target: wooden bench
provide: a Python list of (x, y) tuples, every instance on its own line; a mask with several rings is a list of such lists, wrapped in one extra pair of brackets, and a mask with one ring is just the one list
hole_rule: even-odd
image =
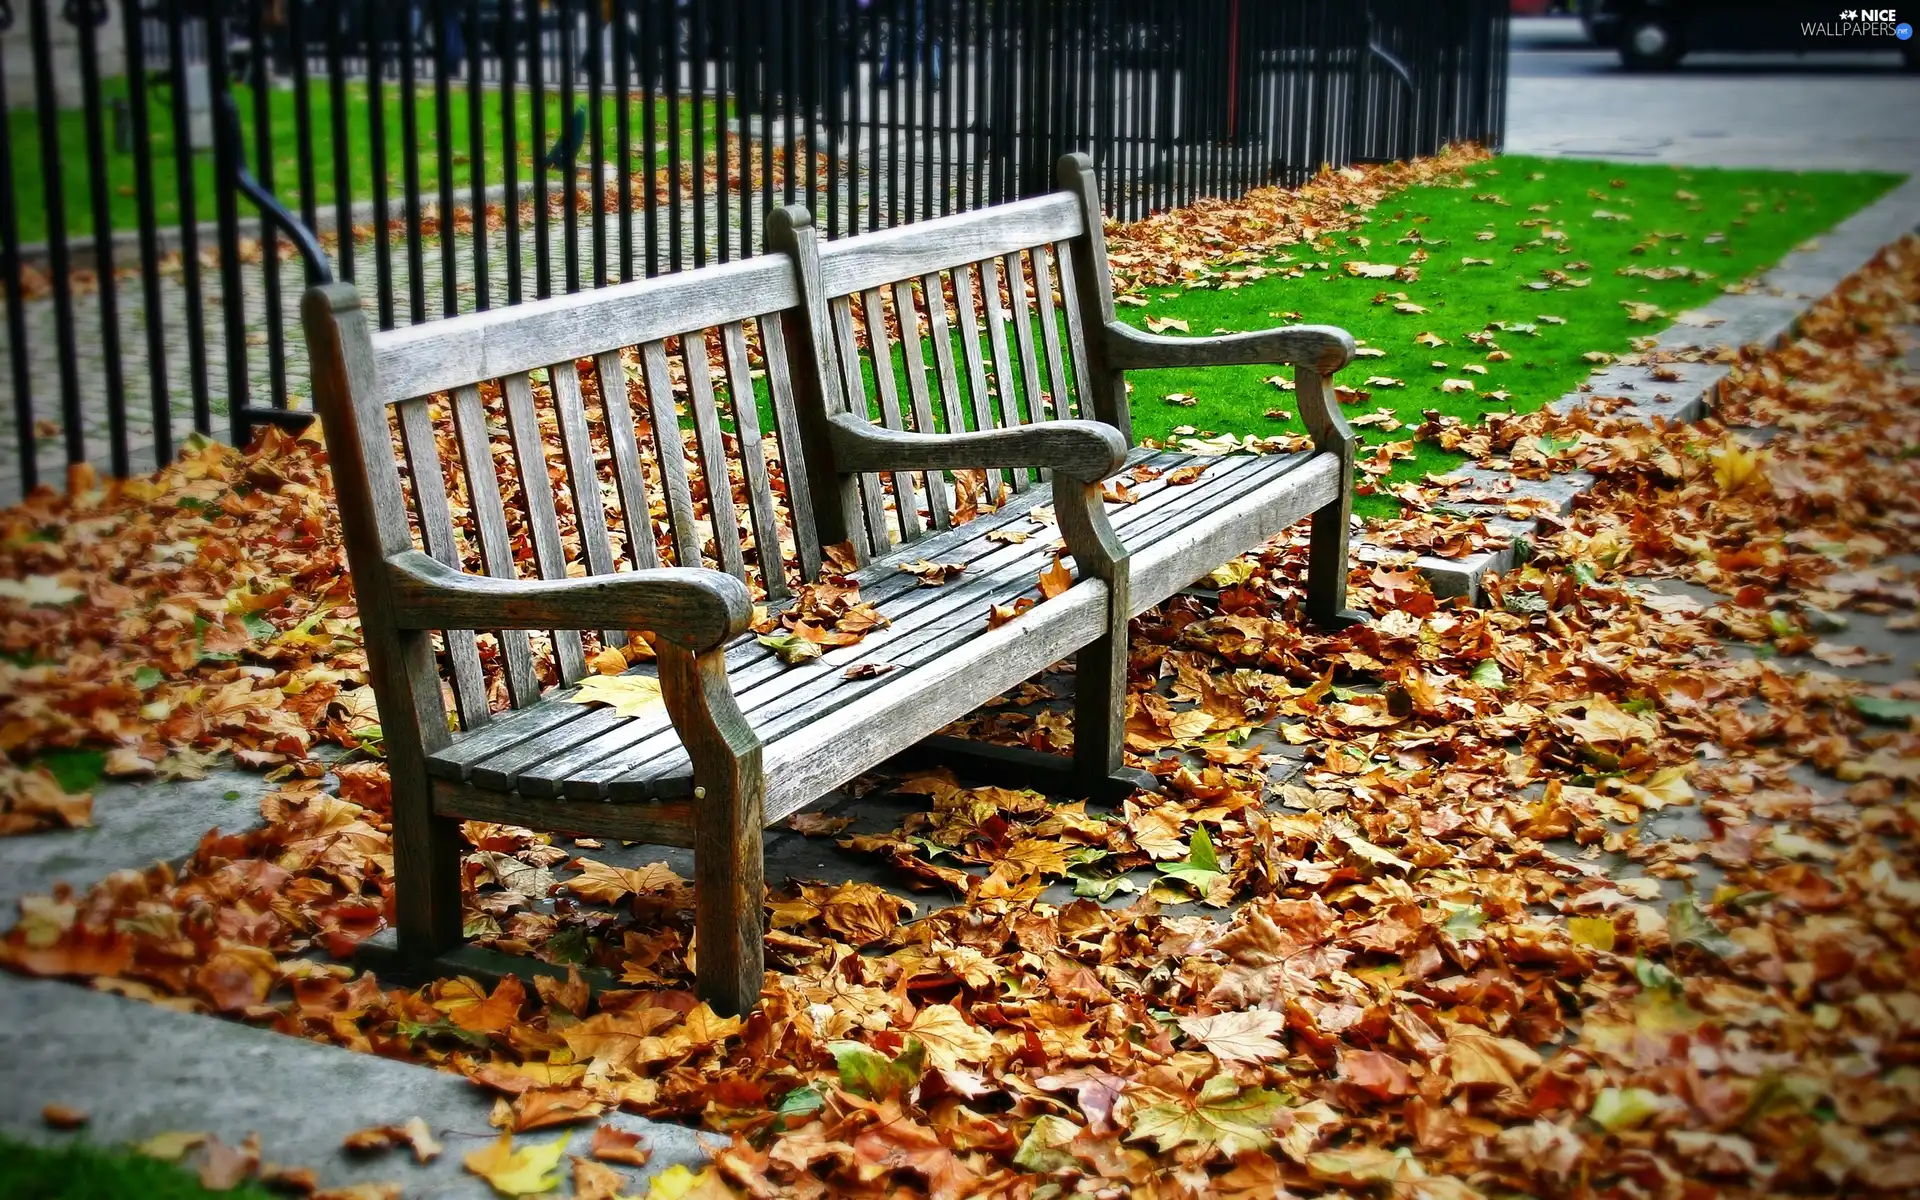
[[(1034, 783), (1089, 794), (1142, 781), (1123, 766), (1127, 619), (1311, 513), (1308, 613), (1324, 623), (1350, 620), (1344, 604), (1353, 444), (1326, 377), (1350, 360), (1354, 343), (1338, 328), (1298, 327), (1211, 338), (1167, 339), (1116, 322), (1096, 185), (1089, 162), (1069, 156), (1052, 195), (827, 244), (801, 208), (773, 213), (764, 257), (386, 332), (372, 331), (351, 284), (314, 288), (303, 306), (313, 370), (391, 775), (400, 952), (423, 966), (461, 947), (461, 819), (694, 848), (698, 989), (719, 1010), (750, 1009), (762, 989), (762, 830), (1067, 656), (1076, 659), (1074, 759), (1024, 763)], [(1295, 363), (1296, 398), (1316, 449), (1291, 455), (1209, 457), (1132, 446), (1124, 372), (1135, 367)], [(787, 666), (750, 632), (756, 600), (777, 614), (803, 586), (831, 578), (836, 544), (849, 543), (861, 594), (889, 623), (814, 660)], [(657, 676), (664, 704), (631, 716), (566, 700), (588, 669), (581, 630), (614, 647), (644, 631), (658, 657), (632, 669)], [(1032, 600), (1061, 540), (1071, 557), (1073, 585), (993, 629), (988, 607)], [(899, 566), (920, 559), (965, 565), (945, 586), (927, 587)], [(1133, 504), (1103, 503), (1102, 483), (1125, 469)]]

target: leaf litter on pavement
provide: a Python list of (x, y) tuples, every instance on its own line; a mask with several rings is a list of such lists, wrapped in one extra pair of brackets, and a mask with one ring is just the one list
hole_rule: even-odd
[[(155, 478), (70, 503), (43, 496), (6, 515), (9, 575), (55, 581), (8, 603), (8, 749), (21, 764), (57, 748), (129, 749), (156, 769), (173, 755), (233, 749), (280, 773), (258, 831), (208, 834), (189, 858), (26, 900), (0, 954), (12, 968), (460, 1073), (496, 1096), (496, 1138), (464, 1155), (470, 1170), (518, 1194), (562, 1189), (564, 1129), (618, 1109), (702, 1126), (713, 1162), (657, 1176), (652, 1195), (1368, 1195), (1397, 1197), (1907, 1194), (1920, 1184), (1915, 786), (1920, 780), (1914, 680), (1878, 685), (1780, 660), (1844, 642), (1850, 612), (1913, 627), (1920, 501), (1908, 481), (1920, 406), (1899, 330), (1920, 321), (1920, 250), (1910, 239), (1839, 289), (1778, 352), (1740, 355), (1713, 422), (1650, 427), (1598, 412), (1426, 426), (1416, 433), (1528, 475), (1583, 468), (1598, 482), (1479, 610), (1435, 598), (1403, 560), (1356, 565), (1349, 593), (1372, 621), (1336, 634), (1300, 622), (1305, 537), (1292, 533), (1135, 621), (1126, 747), (1162, 784), (1109, 807), (925, 772), (866, 781), (917, 804), (892, 832), (822, 829), (925, 901), (871, 883), (783, 880), (768, 895), (766, 988), (754, 1013), (721, 1017), (692, 994), (692, 886), (663, 863), (634, 869), (594, 859), (595, 842), (468, 822), (467, 931), (474, 939), (560, 967), (566, 974), (392, 988), (343, 960), (391, 917), (390, 797), (351, 610), (319, 447), (272, 432), (246, 454), (203, 446)], [(983, 708), (957, 731), (1048, 750), (1071, 748), (1071, 722), (1042, 703)], [(1410, 540), (1473, 541), (1473, 521), (1416, 512), (1397, 522)], [(1634, 578), (1671, 577), (1711, 590), (1711, 603), (1651, 592)], [(361, 750), (329, 771), (308, 765), (318, 738)], [(575, 1161), (576, 1192), (614, 1195), (619, 1184)], [(1642, 820), (1669, 811), (1699, 814), (1691, 837)], [(1269, 775), (1281, 743), (1306, 757), (1297, 778)]]

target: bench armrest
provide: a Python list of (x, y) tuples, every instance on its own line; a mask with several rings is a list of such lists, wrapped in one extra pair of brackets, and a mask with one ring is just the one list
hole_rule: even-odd
[(1350, 333), (1337, 327), (1313, 325), (1288, 326), (1219, 336), (1176, 338), (1143, 332), (1116, 320), (1105, 325), (1107, 353), (1112, 366), (1118, 369), (1243, 365), (1292, 364), (1326, 375), (1346, 366), (1355, 354), (1355, 343)]
[(1130, 447), (1116, 428), (1098, 421), (1062, 420), (990, 431), (943, 433), (918, 433), (885, 429), (846, 412), (831, 418), (829, 432), (836, 470), (851, 473), (859, 472), (985, 468), (1046, 468), (1072, 479), (1094, 483), (1115, 473), (1123, 465)]
[(504, 579), (463, 573), (415, 550), (388, 558), (389, 580), (397, 625), (407, 629), (616, 629), (649, 632), (698, 654), (718, 646), (748, 629), (752, 619), (752, 601), (745, 583), (725, 573), (705, 568), (666, 567), (564, 580)]

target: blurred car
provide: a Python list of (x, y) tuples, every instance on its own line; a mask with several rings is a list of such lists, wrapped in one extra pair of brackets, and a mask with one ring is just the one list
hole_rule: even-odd
[[(1696, 51), (1759, 52), (1815, 52), (1839, 50), (1901, 50), (1909, 69), (1920, 68), (1920, 48), (1912, 38), (1910, 26), (1893, 21), (1842, 20), (1863, 10), (1845, 8), (1835, 0), (1748, 0), (1737, 4), (1727, 0), (1581, 0), (1579, 16), (1595, 43), (1616, 48), (1625, 67), (1636, 70), (1664, 70), (1674, 68), (1686, 54)], [(1892, 9), (1864, 10), (1891, 13)]]

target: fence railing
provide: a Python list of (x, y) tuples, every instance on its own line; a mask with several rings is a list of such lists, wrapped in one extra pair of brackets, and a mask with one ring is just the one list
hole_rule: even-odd
[(1505, 0), (107, 0), (0, 0), (0, 278), (17, 455), (0, 469), (0, 500), (79, 462), (124, 474), (166, 459), (188, 429), (243, 440), (261, 420), (303, 421), (304, 348), (293, 320), (299, 290), (326, 270), (358, 284), (382, 326), (420, 321), (755, 254), (769, 207), (804, 202), (831, 237), (926, 218), (1046, 190), (1058, 154), (1087, 149), (1099, 163), (1108, 211), (1123, 218), (1266, 184), (1299, 182), (1324, 165), (1413, 156), (1459, 140), (1497, 145), (1503, 129), (1507, 33)]

